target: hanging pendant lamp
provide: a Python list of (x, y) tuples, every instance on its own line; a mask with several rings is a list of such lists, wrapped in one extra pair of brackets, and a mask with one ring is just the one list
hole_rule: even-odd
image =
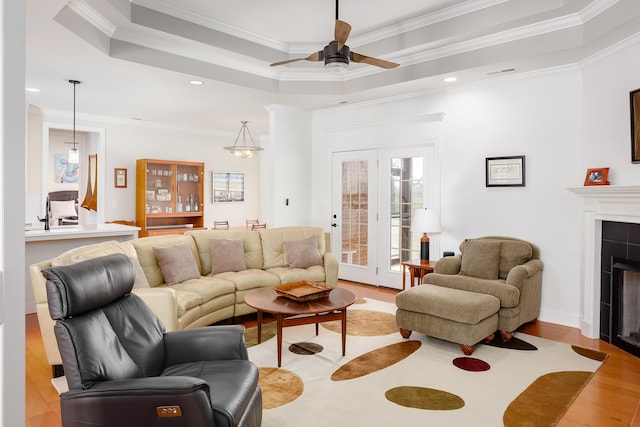
[[(227, 146), (223, 149), (230, 151), (234, 155), (243, 159), (249, 158), (253, 156), (258, 152), (263, 150), (263, 148), (256, 146), (254, 142), (250, 132), (247, 126), (248, 121), (241, 121), (242, 125), (237, 137), (233, 146)], [(248, 145), (246, 139), (246, 135), (248, 132), (251, 144), (252, 145)], [(242, 134), (242, 144), (239, 144), (240, 136)]]
[(76, 86), (81, 83), (81, 81), (75, 80), (68, 80), (69, 83), (73, 84), (74, 89), (73, 94), (73, 141), (72, 143), (74, 147), (70, 149), (68, 153), (68, 162), (72, 164), (79, 164), (79, 152), (76, 146)]

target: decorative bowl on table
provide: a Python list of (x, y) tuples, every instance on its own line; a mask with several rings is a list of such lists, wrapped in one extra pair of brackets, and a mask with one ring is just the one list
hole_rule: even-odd
[(317, 283), (312, 281), (305, 280), (301, 281), (289, 283), (275, 287), (274, 289), (278, 295), (291, 299), (298, 302), (304, 302), (326, 297), (327, 297), (333, 288), (321, 283)]

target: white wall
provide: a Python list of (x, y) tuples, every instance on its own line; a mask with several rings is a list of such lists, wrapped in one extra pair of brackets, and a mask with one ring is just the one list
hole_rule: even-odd
[[(145, 158), (205, 162), (205, 195), (204, 199), (205, 225), (211, 227), (214, 220), (229, 219), (231, 226), (244, 226), (246, 218), (259, 217), (259, 158), (241, 160), (221, 148), (227, 145), (233, 145), (236, 135), (207, 134), (196, 130), (174, 129), (132, 121), (127, 122), (106, 118), (88, 117), (77, 113), (77, 126), (104, 128), (106, 135), (104, 183), (106, 206), (98, 208), (104, 211), (105, 221), (121, 219), (130, 220), (135, 219), (136, 158)], [(65, 118), (60, 114), (48, 112), (42, 113), (36, 108), (31, 108), (28, 118), (28, 149), (29, 157), (27, 186), (29, 194), (36, 198), (42, 191), (41, 177), (42, 161), (42, 121), (64, 122)], [(213, 203), (211, 187), (211, 175), (213, 171), (245, 172), (245, 203)], [(127, 168), (127, 189), (122, 189), (114, 187), (114, 168)], [(29, 211), (26, 217), (35, 217), (41, 207), (35, 203), (27, 203)]]
[[(312, 209), (315, 223), (326, 227), (330, 212), (330, 152), (339, 143), (348, 149), (376, 148), (383, 144), (406, 145), (406, 137), (398, 129), (398, 124), (420, 120), (421, 116), (443, 113), (441, 145), (439, 149), (441, 164), (441, 250), (458, 250), (458, 245), (464, 238), (486, 235), (504, 235), (517, 237), (530, 241), (539, 247), (545, 264), (542, 319), (577, 327), (579, 320), (579, 276), (580, 202), (565, 188), (582, 184), (583, 179), (581, 162), (582, 97), (581, 72), (577, 69), (567, 69), (496, 80), (380, 102), (339, 108), (314, 115), (314, 156)], [(522, 188), (485, 188), (485, 157), (526, 155), (526, 186)], [(332, 142), (333, 135), (362, 123), (376, 123), (376, 138), (354, 131), (349, 140)], [(380, 142), (381, 134), (387, 142)]]
[(585, 172), (587, 168), (610, 167), (609, 180), (612, 185), (637, 185), (640, 181), (640, 165), (631, 163), (631, 144), (629, 92), (640, 88), (640, 35), (587, 62), (583, 68), (584, 118), (584, 155), (582, 166)]
[(0, 426), (13, 427), (25, 426), (25, 363), (24, 258), (24, 234), (23, 223), (24, 219), (25, 163), (25, 116), (24, 73), (25, 54), (24, 25), (25, 20), (24, 1), (5, 1), (0, 4), (0, 55), (2, 59), (2, 68), (0, 72), (0, 94), (2, 99), (0, 109), (0, 271), (4, 271), (3, 278), (0, 282), (0, 312), (2, 312), (0, 323), (0, 379), (2, 383), (0, 395)]
[(270, 114), (269, 129), (269, 137), (265, 139), (265, 151), (261, 152), (261, 177), (260, 181), (261, 203), (261, 213), (260, 220), (267, 222), (268, 226), (287, 226), (308, 225), (310, 220), (311, 182), (309, 167), (314, 164), (311, 155), (311, 116), (310, 112), (279, 105), (271, 105), (266, 107)]

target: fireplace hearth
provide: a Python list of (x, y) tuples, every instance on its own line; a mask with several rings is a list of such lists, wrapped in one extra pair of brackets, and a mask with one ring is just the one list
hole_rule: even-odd
[(640, 224), (609, 221), (602, 221), (601, 258), (600, 338), (630, 353), (640, 357)]
[(613, 257), (612, 262), (611, 291), (611, 343), (622, 349), (640, 357), (640, 262)]

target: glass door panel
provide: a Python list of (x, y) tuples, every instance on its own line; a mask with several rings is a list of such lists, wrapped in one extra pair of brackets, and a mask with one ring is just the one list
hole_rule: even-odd
[(333, 162), (334, 168), (333, 180), (334, 196), (334, 229), (332, 237), (332, 247), (340, 249), (335, 253), (340, 262), (339, 271), (339, 278), (356, 281), (363, 283), (377, 284), (377, 198), (377, 154), (375, 150), (363, 150), (353, 152), (335, 153)]

